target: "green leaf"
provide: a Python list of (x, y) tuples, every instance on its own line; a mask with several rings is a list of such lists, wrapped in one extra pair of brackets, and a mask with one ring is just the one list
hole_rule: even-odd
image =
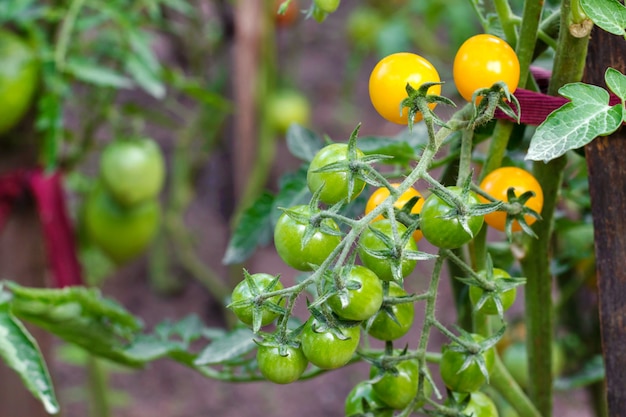
[(531, 141), (526, 159), (547, 162), (560, 156), (569, 150), (584, 146), (598, 136), (610, 134), (616, 130), (622, 124), (623, 110), (623, 105), (609, 106), (609, 92), (599, 87), (580, 83), (566, 84), (558, 92), (571, 101), (550, 114), (546, 119), (537, 129)]
[(312, 195), (307, 185), (307, 166), (302, 166), (298, 171), (283, 175), (279, 181), (279, 191), (275, 198), (271, 213), (271, 223), (272, 227), (276, 224), (279, 217), (282, 213), (281, 208), (287, 208), (307, 203), (311, 199)]
[(6, 303), (0, 305), (0, 355), (6, 364), (18, 373), (27, 389), (42, 403), (49, 414), (57, 414), (59, 410), (59, 405), (56, 399), (51, 379), (43, 357), (34, 339), (20, 321), (13, 316), (9, 310), (10, 304)]
[(274, 201), (274, 197), (269, 192), (264, 192), (249, 208), (244, 211), (229, 242), (224, 256), (222, 260), (223, 264), (234, 264), (243, 262), (252, 254), (257, 247), (267, 244), (270, 240), (272, 235), (271, 216)]
[(605, 79), (606, 83), (610, 90), (618, 96), (622, 101), (626, 101), (626, 76), (617, 70), (613, 68), (608, 68), (605, 74)]
[(134, 54), (129, 54), (126, 58), (125, 62), (127, 71), (142, 89), (157, 99), (162, 99), (165, 95), (166, 91), (164, 85), (159, 78), (158, 73), (148, 68), (145, 62), (140, 60), (138, 56)]
[(626, 37), (626, 8), (617, 0), (580, 0), (580, 4), (587, 16), (598, 26), (608, 32), (617, 35)]
[(394, 158), (380, 161), (387, 164), (407, 164), (418, 159), (416, 151), (409, 143), (394, 138), (369, 136), (360, 138), (358, 142), (358, 148), (366, 154), (370, 155), (373, 154), (390, 156)]
[(91, 84), (103, 87), (110, 87), (123, 89), (127, 89), (133, 87), (132, 81), (128, 78), (114, 70), (103, 66), (101, 63), (92, 62), (87, 60), (74, 58), (67, 61), (65, 69), (68, 73), (80, 80)]
[(559, 378), (554, 381), (554, 389), (562, 391), (568, 391), (592, 385), (593, 384), (604, 381), (606, 376), (605, 368), (603, 359), (601, 355), (596, 355), (590, 359), (579, 371), (564, 377)]
[(223, 363), (242, 356), (252, 351), (256, 346), (253, 339), (254, 335), (251, 329), (240, 327), (226, 334), (221, 338), (215, 340), (203, 350), (195, 361), (195, 365), (199, 366)]
[(297, 124), (292, 124), (288, 129), (286, 137), (286, 140), (289, 151), (295, 156), (307, 162), (311, 161), (319, 150), (324, 146), (324, 143), (320, 136), (314, 132), (304, 127)]

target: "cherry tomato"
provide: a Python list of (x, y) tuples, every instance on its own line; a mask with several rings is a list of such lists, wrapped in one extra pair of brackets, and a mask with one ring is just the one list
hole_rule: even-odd
[[(310, 164), (307, 174), (307, 183), (309, 190), (314, 193), (323, 186), (320, 196), (321, 201), (327, 204), (335, 204), (348, 198), (349, 186), (349, 178), (348, 169), (338, 171), (316, 172), (317, 170), (325, 167), (331, 164), (348, 160), (348, 145), (344, 143), (335, 143), (326, 146), (319, 151), (314, 157)], [(352, 192), (349, 198), (350, 201), (357, 197), (362, 191), (365, 185), (364, 181), (358, 178), (354, 178)], [(356, 152), (358, 159), (364, 156), (363, 152), (357, 148)]]
[[(391, 372), (386, 372), (379, 381), (372, 384), (374, 391), (383, 402), (393, 409), (404, 409), (413, 399), (418, 394), (419, 372), (419, 365), (417, 360), (405, 360), (398, 363), (394, 366), (398, 374)], [(371, 376), (375, 377), (380, 371), (373, 366)], [(422, 407), (423, 403), (415, 405), (418, 407)], [(428, 384), (429, 388), (432, 393), (432, 387)], [(425, 395), (429, 396), (428, 388)]]
[[(398, 339), (407, 334), (413, 324), (415, 312), (413, 302), (393, 304), (382, 307), (377, 314), (370, 319), (371, 323), (364, 324), (365, 328), (369, 324), (368, 334), (378, 340), (389, 341)], [(398, 297), (407, 296), (408, 294), (401, 286), (394, 282), (390, 282), (388, 295), (392, 297)], [(395, 317), (395, 321), (392, 317)]]
[[(499, 295), (503, 311), (508, 310), (513, 304), (516, 298), (516, 288), (512, 288), (505, 291)], [(497, 307), (492, 295), (490, 297), (482, 306), (479, 311), (488, 315), (497, 315), (498, 313)], [(469, 292), (470, 300), (474, 306), (478, 303), (484, 292), (482, 288), (475, 286), (470, 286)], [(493, 268), (493, 276), (494, 280), (505, 278), (509, 278), (510, 276), (508, 272), (498, 268)], [(486, 272), (481, 270), (480, 275), (486, 278)]]
[(100, 176), (104, 185), (117, 202), (125, 206), (131, 206), (156, 197), (162, 188), (165, 177), (165, 165), (163, 155), (157, 143), (150, 139), (142, 138), (143, 139), (119, 140), (109, 143), (102, 152), (100, 163)]
[(317, 8), (326, 13), (331, 13), (335, 11), (336, 11), (340, 4), (340, 0), (314, 0), (314, 3)]
[(8, 30), (0, 29), (0, 135), (7, 132), (19, 122), (30, 108), (38, 82), (39, 67), (33, 48), (19, 37)]
[(305, 96), (300, 92), (296, 90), (282, 90), (274, 93), (268, 99), (266, 112), (269, 122), (276, 130), (280, 134), (284, 135), (292, 123), (298, 124), (304, 126), (308, 125), (310, 120), (311, 111), (309, 103)]
[[(443, 346), (442, 351), (443, 353), (440, 365), (440, 373), (443, 381), (448, 388), (454, 392), (467, 393), (477, 391), (487, 380), (481, 371), (477, 362), (475, 361), (463, 369), (466, 360), (470, 354), (466, 352), (458, 352), (449, 348), (449, 346), (459, 346), (454, 342), (449, 345)], [(494, 349), (491, 348), (479, 354), (484, 360), (487, 371), (491, 372), (494, 364), (495, 356)], [(473, 341), (482, 342), (485, 338), (477, 334), (472, 334)]]
[(463, 415), (477, 417), (498, 417), (498, 411), (496, 406), (494, 402), (485, 394), (479, 391), (475, 391), (470, 394), (470, 400), (466, 407), (462, 411)]
[[(507, 194), (507, 190), (513, 186), (516, 197), (526, 192), (531, 191), (535, 193), (535, 196), (530, 198), (524, 205), (540, 214), (543, 207), (543, 192), (541, 187), (537, 180), (529, 172), (517, 167), (501, 167), (491, 172), (481, 181), (480, 188), (488, 194), (497, 200), (508, 202)], [(485, 215), (485, 222), (490, 226), (501, 231), (505, 231), (506, 219), (506, 213), (503, 211), (496, 211)], [(536, 220), (532, 215), (524, 215), (524, 219), (528, 225), (533, 224)], [(512, 222), (512, 231), (518, 231), (522, 230), (517, 219)], [(485, 202), (489, 201), (481, 196), (481, 201)]]
[(346, 278), (345, 284), (357, 285), (359, 289), (344, 289), (347, 295), (348, 303), (343, 308), (339, 294), (335, 294), (328, 299), (328, 304), (335, 313), (340, 317), (346, 320), (361, 321), (366, 320), (375, 314), (381, 307), (383, 300), (383, 293), (382, 282), (374, 272), (362, 266), (354, 265), (351, 269)]
[(161, 209), (157, 200), (149, 200), (131, 207), (120, 206), (102, 187), (97, 187), (88, 197), (84, 206), (84, 221), (85, 229), (90, 240), (117, 264), (122, 264), (140, 255), (152, 241), (158, 230), (161, 217)]
[(520, 74), (520, 64), (515, 52), (503, 39), (487, 34), (478, 34), (465, 41), (456, 53), (453, 66), (453, 78), (459, 92), (465, 100), (472, 101), (472, 96), (477, 89), (488, 88), (497, 82), (504, 82), (512, 94), (518, 86)]
[[(468, 226), (472, 233), (471, 235), (463, 228), (460, 217), (455, 215), (457, 212), (457, 208), (449, 204), (440, 198), (435, 194), (431, 194), (425, 201), (420, 214), (421, 218), (420, 227), (425, 238), (432, 244), (437, 247), (450, 249), (457, 248), (471, 241), (475, 235), (479, 232), (483, 224), (483, 216), (472, 216), (467, 219)], [(470, 191), (466, 198), (465, 203), (468, 205), (479, 204), (480, 201), (475, 193)], [(448, 190), (459, 196), (462, 196), (462, 188), (451, 185)]]
[[(374, 391), (371, 383), (364, 381), (356, 385), (347, 396), (345, 402), (345, 416), (349, 417), (356, 416), (361, 416), (368, 411), (379, 417), (393, 417), (393, 410), (388, 407), (378, 396)], [(366, 407), (363, 406), (365, 401)]]
[(365, 6), (361, 6), (354, 9), (349, 16), (346, 25), (346, 29), (349, 40), (356, 46), (368, 49), (373, 49), (376, 45), (377, 38), (384, 25), (384, 19), (380, 12), (373, 7)]
[(316, 366), (323, 369), (333, 369), (341, 367), (349, 362), (358, 346), (360, 338), (360, 330), (359, 326), (345, 327), (340, 327), (339, 329), (343, 335), (343, 339), (334, 334), (330, 329), (321, 327), (319, 322), (315, 319), (311, 318), (307, 323), (302, 332), (301, 339), (302, 350), (309, 361)]
[[(369, 80), (369, 91), (371, 102), (379, 114), (388, 121), (399, 124), (408, 124), (408, 108), (400, 109), (401, 102), (408, 97), (406, 90), (407, 83), (417, 90), (424, 82), (440, 82), (439, 74), (431, 63), (419, 55), (403, 52), (390, 55), (378, 62), (371, 74)], [(441, 85), (436, 85), (429, 88), (428, 93), (436, 95), (441, 94)], [(417, 113), (414, 119), (415, 123), (423, 118), (421, 113)], [(431, 109), (435, 107), (435, 103), (428, 105)]]
[[(260, 293), (266, 292), (277, 291), (283, 289), (283, 285), (278, 280), (272, 287), (271, 285), (274, 281), (276, 277), (265, 273), (257, 273), (250, 276)], [(247, 280), (243, 279), (234, 289), (232, 295), (232, 302), (235, 303), (241, 301), (249, 300), (253, 298), (254, 294)], [(253, 304), (243, 304), (241, 305), (233, 305), (231, 309), (240, 321), (250, 326), (253, 324)], [(278, 317), (277, 313), (264, 307), (262, 312), (261, 325), (263, 326), (267, 325), (273, 321)], [(280, 296), (270, 297), (268, 301), (279, 305), (283, 303)]]
[[(408, 201), (415, 197), (420, 197), (414, 205), (411, 210), (411, 214), (419, 214), (424, 203), (424, 200), (421, 194), (415, 189), (411, 187), (401, 195), (398, 198), (394, 204), (394, 207), (401, 210)], [(380, 187), (371, 195), (367, 202), (365, 210), (365, 214), (368, 214), (383, 202), (390, 194), (389, 190), (385, 187)], [(421, 230), (417, 229), (413, 234), (413, 238), (417, 243), (423, 236)], [(378, 215), (373, 221), (373, 222), (384, 219), (384, 215)], [(398, 183), (392, 183), (391, 185), (396, 189), (400, 184)]]
[[(298, 19), (299, 11), (299, 6), (297, 0), (291, 0), (288, 6), (283, 14), (276, 13), (275, 19), (277, 26), (282, 27), (286, 27), (291, 25)], [(277, 12), (280, 6), (285, 0), (274, 0), (274, 10)]]
[[(359, 257), (365, 266), (370, 269), (381, 279), (385, 281), (391, 281), (394, 279), (390, 259), (386, 258), (379, 258), (366, 251), (384, 251), (392, 249), (371, 230), (374, 229), (381, 232), (393, 241), (392, 222), (388, 219), (384, 219), (371, 224), (361, 235), (359, 239), (358, 253)], [(415, 268), (417, 261), (406, 258), (403, 258), (401, 262), (401, 269), (402, 277), (408, 276)], [(412, 237), (405, 243), (403, 250), (417, 251), (417, 245)], [(399, 236), (402, 236), (407, 229), (403, 224), (396, 222), (396, 224)]]
[[(279, 218), (274, 231), (274, 241), (277, 252), (283, 261), (290, 266), (298, 270), (304, 271), (311, 270), (313, 265), (321, 265), (324, 261), (340, 243), (341, 239), (339, 236), (327, 234), (319, 230), (315, 232), (306, 245), (302, 245), (307, 225), (301, 223), (292, 218), (284, 212)], [(290, 208), (300, 214), (309, 215), (310, 211), (309, 206), (305, 205)], [(331, 219), (326, 219), (322, 222), (327, 226), (335, 230), (339, 231), (337, 224)]]
[(281, 355), (279, 347), (275, 346), (266, 346), (262, 345), (258, 347), (256, 356), (259, 369), (264, 377), (270, 381), (279, 384), (288, 384), (297, 380), (306, 369), (308, 365), (308, 361), (300, 347), (284, 346), (284, 355)]

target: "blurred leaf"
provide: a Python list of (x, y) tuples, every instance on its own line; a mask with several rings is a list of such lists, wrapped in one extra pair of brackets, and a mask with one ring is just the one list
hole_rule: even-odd
[(557, 390), (569, 391), (575, 389), (591, 385), (592, 384), (603, 381), (605, 377), (605, 372), (604, 361), (601, 355), (596, 355), (589, 360), (577, 373), (556, 379), (554, 383), (554, 388)]
[(47, 169), (51, 169), (56, 166), (59, 144), (61, 137), (63, 123), (62, 106), (62, 99), (59, 95), (52, 91), (48, 91), (43, 94), (39, 100), (38, 105), (38, 113), (36, 123), (36, 127), (38, 131), (43, 132), (44, 141), (43, 148), (43, 155), (44, 163)]
[(3, 0), (0, 4), (0, 24), (7, 22), (8, 23), (23, 23), (35, 20), (44, 16), (45, 16), (49, 9), (49, 5), (38, 5), (35, 0)]
[(240, 327), (228, 333), (221, 338), (214, 341), (202, 351), (194, 363), (198, 366), (223, 363), (242, 356), (252, 351), (256, 346), (253, 339), (254, 335), (251, 329)]
[(103, 87), (109, 87), (123, 89), (131, 88), (133, 85), (132, 81), (128, 78), (116, 71), (103, 66), (101, 63), (93, 62), (87, 60), (75, 58), (69, 58), (66, 64), (65, 70), (70, 74), (82, 81), (95, 85)]
[(35, 340), (21, 322), (10, 313), (10, 303), (0, 303), (0, 355), (8, 366), (17, 372), (28, 390), (42, 403), (49, 414), (57, 414), (59, 410), (59, 405), (55, 396), (52, 382), (43, 357), (37, 345)]
[(324, 143), (320, 136), (314, 132), (298, 124), (292, 124), (288, 129), (286, 137), (287, 145), (290, 152), (295, 156), (307, 162), (311, 161), (319, 150), (324, 146)]
[(254, 251), (258, 246), (265, 245), (270, 241), (272, 234), (272, 229), (270, 221), (270, 217), (275, 197), (265, 191), (250, 207), (243, 212), (228, 245), (222, 261), (225, 264), (233, 264), (240, 263), (247, 259)]
[(312, 196), (307, 185), (307, 166), (303, 165), (298, 171), (292, 173), (288, 173), (282, 176), (279, 182), (279, 191), (275, 198), (271, 212), (271, 225), (273, 228), (282, 213), (281, 208), (287, 208), (308, 203)]
[(404, 165), (410, 162), (418, 159), (415, 149), (407, 142), (395, 139), (395, 138), (367, 136), (359, 139), (358, 146), (365, 154), (379, 154), (391, 156), (394, 158), (381, 161), (381, 163), (390, 164), (400, 164)]
[(138, 85), (145, 91), (157, 99), (161, 99), (165, 96), (166, 90), (164, 85), (159, 78), (156, 72), (147, 67), (146, 62), (140, 60), (137, 55), (130, 53), (126, 58), (125, 63), (126, 65), (126, 69)]

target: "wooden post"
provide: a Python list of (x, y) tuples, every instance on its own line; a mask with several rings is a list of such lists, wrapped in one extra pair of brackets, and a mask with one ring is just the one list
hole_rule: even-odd
[[(624, 415), (626, 408), (626, 347), (626, 269), (624, 261), (626, 254), (626, 130), (623, 126), (618, 132), (606, 137), (599, 137), (586, 146), (586, 155), (589, 171), (589, 182), (595, 237), (595, 245), (598, 274), (600, 321), (607, 379), (607, 390), (609, 415), (614, 416)], [(626, 40), (597, 28), (592, 32), (587, 60), (584, 81), (588, 83), (605, 87), (604, 76), (607, 67), (612, 67), (626, 74)]]

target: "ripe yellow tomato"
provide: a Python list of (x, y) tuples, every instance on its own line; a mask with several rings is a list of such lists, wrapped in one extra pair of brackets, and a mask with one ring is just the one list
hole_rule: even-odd
[[(440, 78), (438, 72), (431, 63), (421, 56), (410, 53), (403, 52), (389, 55), (378, 62), (371, 74), (369, 80), (369, 92), (371, 101), (374, 107), (381, 116), (387, 120), (399, 124), (408, 124), (408, 108), (404, 108), (400, 111), (400, 103), (409, 96), (406, 91), (407, 82), (416, 90), (425, 82), (439, 82)], [(436, 85), (429, 88), (428, 93), (437, 95), (441, 94), (441, 85)], [(417, 113), (414, 119), (415, 123), (422, 119), (421, 113)], [(437, 104), (433, 103), (428, 106), (433, 109)]]
[[(401, 195), (399, 197), (394, 204), (394, 207), (398, 209), (402, 209), (406, 203), (414, 197), (419, 197), (419, 199), (411, 209), (411, 214), (416, 214), (420, 213), (424, 200), (421, 194), (415, 189), (411, 187)], [(390, 191), (385, 187), (380, 187), (371, 195), (367, 202), (365, 210), (366, 215), (376, 208), (379, 205), (390, 195)], [(420, 240), (423, 236), (421, 230), (417, 230), (413, 233), (413, 237), (416, 242)], [(373, 221), (373, 222), (384, 219), (384, 215), (378, 215)], [(398, 183), (392, 183), (391, 185), (396, 189), (400, 184)]]

